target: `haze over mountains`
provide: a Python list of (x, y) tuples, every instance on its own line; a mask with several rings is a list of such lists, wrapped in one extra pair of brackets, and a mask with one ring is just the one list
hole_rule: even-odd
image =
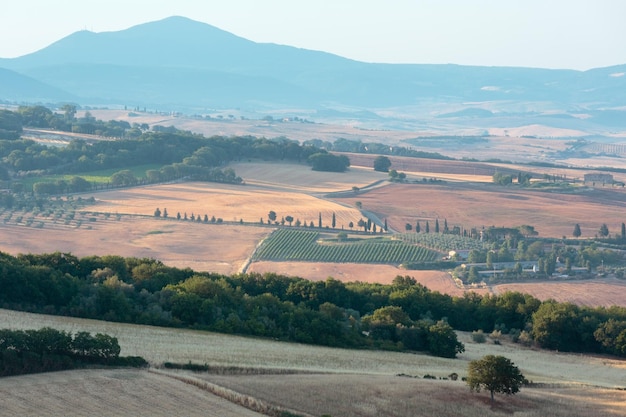
[(401, 120), (452, 120), (477, 126), (539, 123), (594, 132), (606, 132), (626, 126), (626, 65), (585, 71), (500, 67), (476, 67), (453, 65), (419, 65), (362, 63), (326, 53), (273, 44), (255, 43), (206, 24), (181, 17), (171, 17), (160, 21), (143, 24), (122, 31), (97, 33), (81, 30), (35, 53), (12, 59), (0, 59), (0, 101), (17, 103), (28, 102), (69, 102), (93, 106), (121, 106), (200, 113), (216, 109), (239, 109), (243, 112), (299, 111), (322, 115), (347, 113), (356, 118), (396, 120), (395, 125), (402, 126)]

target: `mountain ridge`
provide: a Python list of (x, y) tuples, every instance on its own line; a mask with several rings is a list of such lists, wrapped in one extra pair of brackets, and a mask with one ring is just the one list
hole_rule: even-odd
[[(323, 52), (270, 43), (256, 43), (210, 25), (180, 16), (174, 16), (157, 21), (144, 23), (121, 31), (95, 33), (87, 31), (76, 32), (36, 52), (16, 58), (0, 59), (0, 66), (57, 89), (57, 93), (39, 86), (42, 97), (52, 101), (67, 100), (66, 92), (80, 103), (95, 105), (125, 105), (199, 112), (207, 108), (239, 107), (260, 110), (292, 107), (317, 110), (325, 108), (349, 108), (372, 111), (383, 108), (401, 108), (408, 114), (410, 106), (445, 102), (472, 108), (488, 103), (494, 115), (516, 103), (525, 111), (535, 112), (550, 109), (564, 113), (626, 106), (626, 65), (590, 69), (586, 71), (515, 67), (487, 67), (450, 64), (400, 64), (366, 63)], [(6, 84), (6, 73), (0, 73), (0, 83)], [(440, 113), (453, 113), (462, 109), (448, 109)]]

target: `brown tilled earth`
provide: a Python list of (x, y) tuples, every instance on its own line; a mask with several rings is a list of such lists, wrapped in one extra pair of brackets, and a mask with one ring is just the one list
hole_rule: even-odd
[(335, 200), (354, 205), (359, 200), (364, 209), (375, 213), (381, 218), (387, 218), (389, 226), (398, 231), (403, 231), (406, 223), (414, 224), (419, 220), (423, 229), (426, 221), (430, 222), (431, 232), (436, 218), (442, 223), (445, 218), (450, 226), (458, 225), (467, 229), (474, 227), (480, 229), (484, 227), (515, 227), (523, 225), (532, 225), (541, 237), (571, 237), (575, 224), (581, 224), (582, 238), (596, 236), (602, 223), (606, 223), (611, 233), (620, 233), (621, 223), (626, 221), (626, 190), (619, 188), (584, 188), (568, 194), (555, 192), (497, 186), (492, 184), (460, 183), (449, 182), (443, 185), (423, 184), (395, 184), (374, 189), (360, 195), (347, 197)]

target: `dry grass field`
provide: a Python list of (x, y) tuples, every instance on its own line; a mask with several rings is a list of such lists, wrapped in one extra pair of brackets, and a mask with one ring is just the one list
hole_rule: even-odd
[[(173, 412), (178, 415), (243, 415), (255, 415), (224, 403), (208, 392), (165, 377), (170, 374), (188, 381), (204, 380), (244, 395), (313, 416), (329, 413), (334, 416), (480, 416), (487, 412), (494, 415), (546, 416), (623, 416), (626, 391), (614, 389), (626, 387), (626, 362), (607, 358), (549, 352), (525, 348), (505, 342), (501, 345), (472, 343), (469, 333), (460, 333), (459, 338), (466, 344), (466, 351), (455, 360), (408, 353), (350, 350), (293, 344), (188, 330), (170, 329), (32, 314), (0, 310), (0, 328), (26, 329), (47, 326), (72, 332), (83, 331), (108, 333), (119, 339), (123, 355), (142, 355), (154, 365), (165, 361), (203, 363), (225, 370), (217, 374), (172, 372), (151, 374), (146, 371), (112, 370), (89, 370), (14, 377), (0, 380), (3, 410), (16, 410), (8, 415), (36, 415), (44, 404), (50, 404), (46, 415), (86, 416), (101, 407), (105, 410), (97, 415), (165, 415)], [(463, 382), (441, 379), (454, 372), (465, 376), (468, 362), (487, 354), (499, 354), (510, 358), (530, 381), (544, 385), (534, 388), (524, 388), (521, 393), (511, 398), (498, 396), (496, 406), (490, 410), (487, 393), (471, 394)], [(425, 374), (434, 375), (438, 380), (422, 380)], [(401, 377), (398, 373), (416, 378)]]
[(148, 417), (161, 416), (253, 417), (262, 415), (190, 385), (165, 376), (144, 371), (118, 369), (120, 370), (79, 370), (4, 378), (0, 378), (0, 414), (4, 416), (38, 417), (43, 416), (98, 416), (102, 417), (125, 416)]
[(361, 188), (378, 181), (388, 179), (388, 174), (374, 171), (371, 164), (367, 166), (351, 166), (347, 172), (340, 173), (312, 171), (309, 166), (303, 164), (283, 163), (278, 164), (272, 163), (249, 162), (247, 163), (235, 163), (230, 165), (240, 177), (244, 179), (245, 183), (276, 190), (301, 192), (307, 194), (314, 194), (335, 192), (349, 190), (354, 186)]
[(115, 255), (127, 257), (150, 258), (157, 259), (170, 266), (228, 274), (236, 273), (244, 266), (257, 244), (273, 229), (253, 226), (239, 227), (230, 225), (202, 224), (172, 220), (159, 220), (148, 217), (121, 216), (120, 220), (105, 220), (100, 216), (96, 222), (90, 222), (89, 226), (73, 227), (47, 225), (39, 230), (21, 225), (8, 225), (0, 224), (0, 251), (15, 255), (19, 253), (37, 253), (68, 252), (80, 257), (95, 255)]
[(577, 387), (525, 388), (518, 395), (508, 398), (498, 397), (493, 408), (489, 405), (488, 393), (471, 393), (463, 381), (431, 380), (393, 376), (329, 375), (270, 375), (241, 377), (207, 375), (202, 378), (245, 394), (266, 399), (275, 404), (291, 409), (305, 411), (315, 416), (325, 415), (352, 417), (367, 416), (423, 416), (454, 417), (458, 416), (511, 415), (544, 417), (599, 416), (622, 416), (624, 411), (622, 405), (626, 398), (624, 391)]
[(227, 222), (259, 223), (261, 218), (267, 224), (269, 211), (276, 211), (277, 220), (289, 215), (304, 222), (317, 224), (320, 212), (326, 224), (330, 224), (332, 213), (336, 214), (337, 228), (344, 224), (347, 229), (349, 222), (357, 223), (363, 217), (357, 209), (315, 197), (305, 193), (280, 190), (251, 185), (243, 186), (203, 183), (178, 183), (173, 184), (149, 186), (130, 189), (100, 192), (95, 195), (97, 203), (84, 208), (89, 211), (145, 215), (152, 216), (156, 208), (167, 209), (170, 218), (176, 217), (177, 213), (198, 216), (204, 216), (220, 218)]

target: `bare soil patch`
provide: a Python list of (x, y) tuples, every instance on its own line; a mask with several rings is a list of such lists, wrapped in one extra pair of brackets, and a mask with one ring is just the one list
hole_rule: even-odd
[(529, 294), (541, 300), (553, 299), (559, 302), (568, 302), (583, 306), (595, 307), (602, 306), (606, 307), (615, 306), (619, 306), (626, 307), (626, 281), (615, 279), (600, 279), (596, 280), (590, 280), (567, 282), (515, 283), (500, 284), (493, 287), (494, 293), (502, 293), (508, 291), (515, 291)]
[(626, 208), (626, 191), (619, 189), (589, 189), (569, 194), (491, 185), (447, 183), (443, 185), (421, 184), (391, 184), (384, 187), (380, 187), (353, 197), (345, 197), (337, 200), (349, 204), (362, 203), (363, 209), (374, 212), (379, 218), (387, 218), (389, 227), (403, 231), (406, 223), (414, 225), (419, 220), (424, 228), (425, 221), (429, 221), (432, 228), (436, 219), (446, 219), (449, 226), (458, 225), (465, 228), (494, 226), (515, 227), (522, 225), (532, 225), (541, 237), (554, 237), (571, 236), (575, 224), (580, 224), (583, 237), (595, 236), (602, 224), (606, 223), (611, 233), (618, 233), (624, 218), (623, 214)]

